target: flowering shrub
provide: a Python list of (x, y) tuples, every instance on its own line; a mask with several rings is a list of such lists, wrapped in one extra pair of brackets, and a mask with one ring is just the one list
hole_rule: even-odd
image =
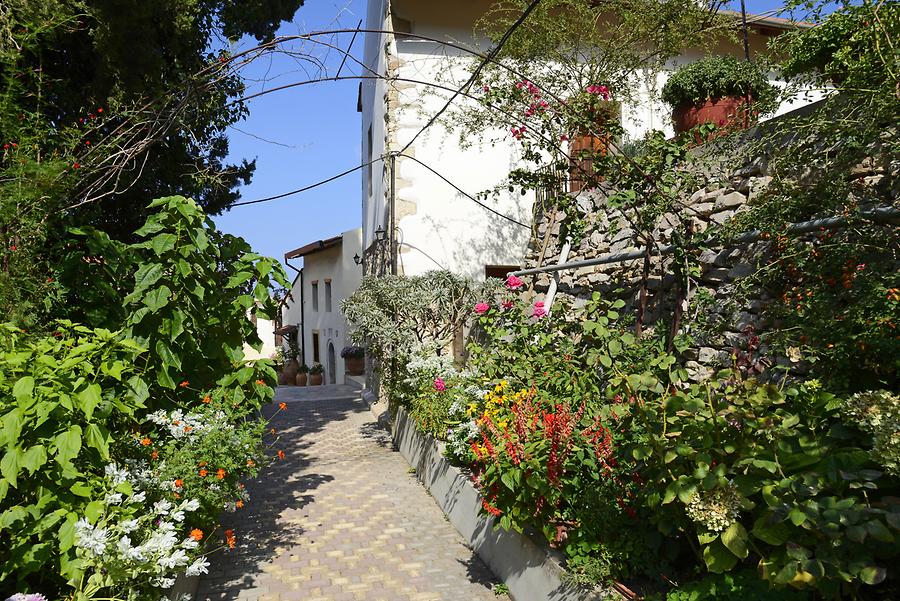
[(181, 573), (199, 574), (207, 569), (206, 552), (236, 545), (235, 532), (215, 533), (221, 511), (240, 509), (248, 500), (241, 481), (256, 474), (265, 457), (260, 407), (272, 399), (275, 373), (268, 361), (244, 362), (241, 345), (258, 342), (245, 310), (271, 314), (275, 308), (267, 290), (273, 281), (285, 283), (284, 273), (271, 261), (252, 254), (242, 241), (219, 234), (193, 202), (177, 196), (153, 202), (154, 214), (138, 234), (150, 239), (125, 246), (93, 231), (81, 230), (71, 244), (72, 258), (60, 274), (67, 287), (78, 287), (78, 302), (60, 308), (90, 323), (111, 326), (90, 328), (61, 319), (48, 335), (31, 334), (7, 323), (0, 328), (0, 442), (5, 447), (0, 469), (0, 526), (6, 542), (0, 550), (0, 594), (37, 590), (51, 598), (114, 598), (126, 600), (158, 598)]
[(767, 587), (813, 589), (828, 598), (857, 594), (869, 585), (890, 592), (886, 568), (896, 555), (900, 508), (895, 498), (900, 486), (895, 476), (896, 395), (884, 392), (860, 394), (842, 402), (815, 380), (788, 387), (742, 379), (737, 371), (726, 370), (703, 384), (689, 384), (676, 356), (666, 353), (654, 338), (637, 339), (626, 330), (616, 307), (597, 296), (574, 316), (555, 308), (550, 315), (534, 316), (534, 306), (508, 290), (482, 302), (489, 309), (469, 305), (477, 327), (466, 372), (461, 373), (438, 357), (413, 361), (407, 388), (419, 427), (447, 441), (447, 456), (468, 468), (483, 497), (483, 511), (501, 527), (518, 530), (533, 527), (564, 552), (575, 580), (585, 582), (642, 575), (656, 580), (660, 573), (688, 576), (699, 567), (685, 564), (685, 557), (697, 557), (706, 572), (721, 573), (758, 566)]

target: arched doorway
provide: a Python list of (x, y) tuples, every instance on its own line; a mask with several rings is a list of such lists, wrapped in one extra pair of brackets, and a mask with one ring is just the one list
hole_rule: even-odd
[(336, 384), (336, 357), (333, 343), (329, 340), (327, 352), (327, 361), (328, 365), (327, 369), (328, 373), (328, 384)]

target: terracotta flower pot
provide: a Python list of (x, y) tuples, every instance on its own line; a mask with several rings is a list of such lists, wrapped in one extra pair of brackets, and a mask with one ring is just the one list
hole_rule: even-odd
[(593, 156), (597, 155), (605, 156), (609, 148), (609, 135), (594, 136), (586, 132), (580, 132), (570, 138), (569, 149), (570, 162), (569, 177), (569, 192), (576, 193), (588, 188), (598, 181), (602, 181), (602, 177), (594, 177)]
[(278, 369), (277, 376), (277, 381), (278, 385), (288, 385), (288, 379), (283, 366)]
[(283, 369), (283, 373), (285, 377), (285, 384), (290, 385), (295, 385), (296, 381), (296, 376), (298, 372), (299, 368), (299, 363), (295, 358), (290, 360), (286, 361)]
[(309, 386), (318, 386), (323, 384), (324, 379), (323, 374), (309, 374)]
[(700, 105), (683, 105), (676, 108), (673, 112), (673, 123), (676, 133), (683, 133), (703, 124), (714, 124), (726, 130), (744, 129), (755, 123), (756, 117), (752, 110), (753, 98), (749, 100), (745, 97), (725, 97), (706, 101)]
[(308, 372), (298, 372), (296, 376), (295, 381), (297, 386), (307, 386), (308, 376)]
[(349, 374), (354, 376), (363, 375), (365, 370), (364, 359), (363, 357), (349, 357), (345, 359), (345, 363), (346, 369)]

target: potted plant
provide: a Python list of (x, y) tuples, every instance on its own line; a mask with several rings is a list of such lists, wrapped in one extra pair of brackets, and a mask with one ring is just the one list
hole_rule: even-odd
[(347, 346), (342, 349), (340, 355), (345, 360), (346, 372), (353, 376), (363, 375), (365, 371), (364, 361), (365, 349), (360, 346)]
[(300, 355), (298, 343), (296, 338), (292, 336), (288, 338), (288, 346), (284, 350), (285, 364), (282, 372), (285, 385), (296, 385), (296, 378), (299, 368), (298, 356)]
[(569, 140), (570, 174), (570, 186), (569, 191), (574, 193), (591, 186), (591, 179), (602, 180), (602, 178), (592, 178), (595, 157), (607, 155), (611, 136), (611, 131), (619, 122), (620, 104), (611, 100), (610, 90), (604, 85), (595, 84), (589, 86), (582, 92), (569, 99), (567, 106), (570, 114), (568, 130), (572, 132)]
[(297, 386), (307, 386), (309, 367), (304, 363), (300, 363), (298, 369), (295, 382)]
[(280, 385), (287, 385), (286, 376), (284, 373), (285, 357), (283, 348), (278, 347), (272, 357), (277, 376), (277, 383)]
[(322, 385), (324, 381), (324, 367), (319, 363), (314, 363), (309, 370), (309, 386), (315, 386)]
[(776, 105), (776, 88), (769, 83), (765, 70), (761, 65), (727, 56), (717, 56), (702, 59), (679, 68), (668, 80), (663, 87), (661, 96), (664, 101), (673, 107), (673, 122), (676, 133), (682, 133), (705, 123), (727, 128), (746, 128), (753, 124), (760, 113), (772, 110)]

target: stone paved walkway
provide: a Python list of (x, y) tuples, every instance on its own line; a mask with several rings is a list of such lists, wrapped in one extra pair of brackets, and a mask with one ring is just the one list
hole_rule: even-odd
[(252, 498), (246, 507), (223, 524), (235, 530), (239, 548), (226, 554), (216, 553), (210, 573), (201, 581), (197, 600), (236, 599), (251, 601), (368, 601), (495, 600), (490, 588), (495, 579), (483, 563), (470, 551), (422, 486), (410, 474), (405, 460), (391, 448), (390, 436), (376, 426), (372, 415), (351, 387), (330, 386), (311, 388), (281, 387), (275, 397), (289, 406), (275, 416), (271, 424), (282, 434), (278, 445), (288, 456), (269, 467), (257, 482), (247, 485)]

